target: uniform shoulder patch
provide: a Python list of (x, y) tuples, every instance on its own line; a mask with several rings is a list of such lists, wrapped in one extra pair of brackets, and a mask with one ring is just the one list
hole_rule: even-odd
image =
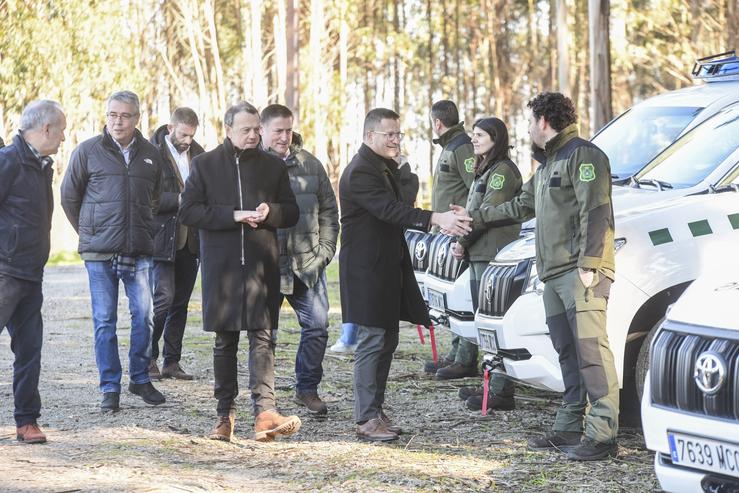
[(470, 173), (474, 172), (474, 169), (475, 161), (474, 157), (470, 157), (466, 159), (465, 158), (464, 164), (466, 172)]
[(596, 176), (594, 165), (591, 163), (582, 163), (579, 167), (579, 177), (580, 181), (585, 182), (589, 182), (595, 180)]
[(505, 176), (497, 173), (494, 173), (491, 177), (489, 181), (489, 187), (493, 189), (498, 190), (502, 189), (505, 181)]

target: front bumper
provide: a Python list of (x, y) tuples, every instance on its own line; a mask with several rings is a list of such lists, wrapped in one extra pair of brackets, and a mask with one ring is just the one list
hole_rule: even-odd
[(564, 389), (558, 355), (553, 346), (549, 335), (541, 297), (535, 293), (528, 293), (519, 297), (504, 317), (491, 317), (478, 313), (475, 318), (476, 329), (486, 329), (494, 332), (499, 350), (497, 355), (502, 357), (506, 372), (509, 376), (518, 381), (537, 388), (563, 393)]
[(702, 481), (739, 485), (739, 478), (731, 478), (710, 472), (674, 464), (671, 459), (668, 438), (668, 431), (688, 434), (702, 438), (739, 443), (739, 423), (732, 421), (718, 420), (684, 413), (677, 410), (658, 407), (651, 403), (650, 380), (649, 373), (646, 379), (641, 406), (642, 425), (647, 448), (655, 452), (655, 472), (662, 488), (668, 492), (704, 492)]

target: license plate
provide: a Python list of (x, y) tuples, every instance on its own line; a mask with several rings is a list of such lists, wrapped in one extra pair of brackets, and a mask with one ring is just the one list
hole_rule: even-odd
[(739, 477), (739, 445), (732, 443), (687, 435), (671, 432), (667, 432), (668, 440), (673, 464)]
[(429, 307), (443, 312), (446, 310), (445, 294), (434, 290), (427, 287), (426, 291)]
[(498, 347), (496, 333), (494, 330), (489, 330), (481, 328), (478, 328), (478, 344), (480, 349), (488, 353), (496, 354), (498, 351)]

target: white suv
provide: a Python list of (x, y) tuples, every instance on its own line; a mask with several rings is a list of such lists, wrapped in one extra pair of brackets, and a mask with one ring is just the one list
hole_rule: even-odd
[(739, 262), (735, 243), (711, 254), (716, 269), (706, 271), (692, 284), (672, 307), (651, 344), (651, 362), (642, 402), (642, 421), (646, 446), (655, 452), (655, 470), (662, 488), (669, 492), (739, 492), (739, 318), (736, 313), (739, 302)]

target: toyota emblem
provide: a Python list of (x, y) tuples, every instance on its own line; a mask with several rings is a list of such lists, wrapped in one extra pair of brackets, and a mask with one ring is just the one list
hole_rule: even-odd
[(416, 259), (420, 262), (425, 258), (427, 252), (425, 243), (421, 241), (420, 241), (415, 245), (414, 254)]
[(492, 303), (493, 291), (493, 281), (491, 277), (487, 282), (484, 289), (484, 296), (488, 303)]
[(694, 380), (699, 389), (705, 394), (712, 395), (719, 391), (723, 384), (726, 376), (726, 364), (724, 359), (720, 354), (711, 351), (707, 351), (700, 354), (696, 361), (694, 369)]
[(447, 252), (446, 253), (446, 248), (442, 247), (439, 251), (437, 255), (437, 263), (439, 267), (443, 266), (445, 261)]

